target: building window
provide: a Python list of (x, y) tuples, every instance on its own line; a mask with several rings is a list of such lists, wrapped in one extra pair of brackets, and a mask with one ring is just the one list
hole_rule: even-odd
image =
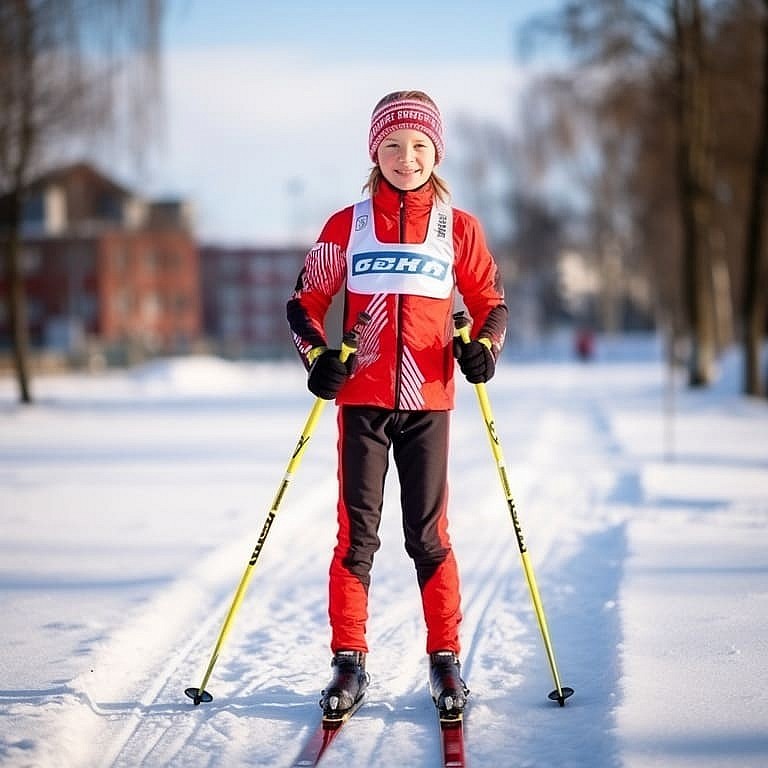
[(162, 303), (160, 298), (157, 294), (153, 293), (145, 296), (142, 302), (142, 318), (148, 321), (154, 321), (160, 316), (162, 308)]
[(239, 285), (235, 284), (231, 284), (222, 286), (218, 294), (222, 309), (227, 310), (238, 308), (241, 302), (242, 295), (242, 291)]
[(25, 227), (32, 231), (39, 231), (44, 226), (45, 220), (45, 215), (44, 198), (42, 194), (38, 193), (24, 200), (22, 211), (22, 220)]
[(221, 331), (222, 336), (226, 338), (240, 337), (243, 330), (241, 317), (238, 313), (228, 312), (223, 312), (220, 319)]
[(130, 313), (132, 304), (131, 299), (131, 293), (127, 290), (123, 289), (116, 293), (113, 298), (113, 309), (118, 316), (124, 316)]
[(232, 277), (236, 278), (240, 275), (241, 269), (241, 261), (239, 256), (232, 254), (226, 254), (221, 257), (220, 264), (220, 272), (223, 277)]
[(77, 312), (81, 319), (87, 324), (91, 324), (96, 320), (97, 314), (97, 301), (95, 296), (88, 294), (81, 294), (77, 299), (76, 304), (77, 308)]
[(179, 293), (174, 296), (173, 305), (174, 310), (177, 315), (182, 315), (186, 313), (190, 306), (190, 297), (186, 294)]
[(278, 272), (282, 280), (292, 286), (296, 279), (301, 268), (303, 256), (291, 253), (292, 254), (283, 254), (273, 262), (277, 267)]
[(265, 259), (254, 258), (249, 261), (248, 268), (249, 276), (256, 282), (265, 282), (265, 276), (268, 270), (268, 261)]
[(35, 325), (39, 323), (43, 320), (45, 314), (43, 305), (39, 299), (32, 297), (28, 297), (26, 302), (27, 316), (29, 323)]
[(271, 285), (256, 285), (251, 292), (251, 297), (256, 307), (262, 308), (271, 306), (273, 302), (273, 298), (275, 293), (275, 288)]
[(102, 193), (97, 197), (96, 204), (96, 215), (98, 219), (118, 223), (122, 223), (122, 201), (116, 195), (109, 193)]

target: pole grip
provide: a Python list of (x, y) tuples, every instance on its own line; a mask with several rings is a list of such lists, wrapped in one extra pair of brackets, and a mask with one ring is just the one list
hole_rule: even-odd
[(453, 314), (454, 325), (454, 336), (459, 336), (464, 343), (469, 343), (471, 340), (469, 329), (469, 321), (464, 311), (460, 311)]

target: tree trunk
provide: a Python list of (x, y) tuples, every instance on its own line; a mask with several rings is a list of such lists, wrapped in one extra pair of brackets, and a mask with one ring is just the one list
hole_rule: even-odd
[(703, 60), (701, 18), (698, 0), (687, 0), (687, 14), (682, 13), (680, 0), (672, 0), (672, 11), (675, 30), (675, 54), (677, 69), (678, 176), (683, 244), (683, 285), (691, 347), (689, 366), (689, 385), (693, 387), (705, 386), (711, 383), (714, 373), (715, 335), (710, 273), (711, 267), (704, 234), (708, 231), (710, 215), (711, 164), (709, 158), (709, 105), (706, 79)]
[(15, 366), (21, 403), (27, 404), (32, 402), (29, 380), (29, 349), (25, 290), (21, 254), (22, 200), (32, 144), (34, 139), (33, 110), (35, 91), (32, 75), (34, 67), (33, 11), (28, 0), (16, 0), (19, 25), (19, 58), (22, 63), (20, 90), (21, 97), (18, 105), (17, 152), (12, 161), (10, 219), (6, 243), (6, 269), (8, 284), (9, 317)]
[(21, 190), (14, 190), (11, 194), (11, 216), (10, 225), (5, 243), (5, 261), (8, 296), (9, 318), (14, 361), (21, 403), (28, 404), (32, 402), (29, 371), (29, 350), (24, 281), (21, 260)]
[(744, 390), (746, 394), (760, 396), (766, 394), (761, 368), (761, 349), (766, 320), (766, 262), (764, 236), (764, 221), (766, 214), (766, 186), (768, 182), (768, 0), (763, 0), (764, 10), (762, 25), (763, 49), (763, 61), (761, 107), (761, 115), (759, 125), (745, 243), (745, 274), (743, 320), (745, 375)]

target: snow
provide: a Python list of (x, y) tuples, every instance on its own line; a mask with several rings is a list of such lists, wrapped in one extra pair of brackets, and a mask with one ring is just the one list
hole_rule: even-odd
[[(34, 381), (35, 406), (19, 407), (13, 380), (0, 379), (0, 594), (4, 626), (0, 645), (0, 764), (10, 767), (290, 766), (318, 717), (317, 694), (330, 675), (325, 580), (335, 533), (335, 406), (328, 404), (292, 478), (209, 682), (213, 702), (195, 707), (182, 691), (200, 684), (223, 621), (312, 405), (299, 363), (248, 364), (195, 357), (160, 361), (126, 372), (39, 377)], [(718, 384), (705, 392), (688, 391), (666, 368), (654, 340), (601, 339), (595, 361), (517, 359), (511, 349), (488, 389), (520, 519), (544, 606), (561, 681), (576, 690), (563, 709), (546, 699), (553, 685), (503, 494), (471, 386), (460, 381), (452, 431), (450, 527), (464, 583), (463, 671), (472, 692), (466, 727), (469, 765), (589, 768), (753, 768), (768, 765), (768, 701), (765, 660), (768, 654), (768, 404), (738, 395), (739, 355), (725, 355)], [(427, 692), (424, 635), (415, 577), (401, 544), (395, 470), (388, 477), (382, 538), (371, 589), (369, 701), (330, 748), (328, 765), (437, 767), (438, 744), (433, 708)]]

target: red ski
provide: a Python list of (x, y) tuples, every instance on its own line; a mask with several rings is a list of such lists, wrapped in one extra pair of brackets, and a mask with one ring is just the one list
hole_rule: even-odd
[(361, 697), (355, 705), (341, 718), (323, 718), (306, 742), (300, 754), (290, 768), (312, 768), (318, 765), (326, 750), (336, 737), (344, 725), (361, 706), (365, 697)]
[[(339, 733), (344, 725), (359, 707), (362, 701), (342, 719), (336, 719), (332, 720), (324, 718), (306, 741), (301, 752), (290, 768), (316, 768), (320, 762), (327, 749)], [(441, 737), (442, 768), (467, 768), (464, 743), (463, 716), (447, 719), (438, 717)]]
[(332, 742), (341, 729), (342, 721), (329, 725), (322, 721), (305, 744), (301, 753), (293, 764), (292, 768), (309, 768), (317, 766), (326, 749)]
[(443, 763), (443, 768), (466, 768), (467, 764), (465, 756), (463, 722), (463, 716), (452, 719), (439, 719), (441, 738), (441, 747)]

